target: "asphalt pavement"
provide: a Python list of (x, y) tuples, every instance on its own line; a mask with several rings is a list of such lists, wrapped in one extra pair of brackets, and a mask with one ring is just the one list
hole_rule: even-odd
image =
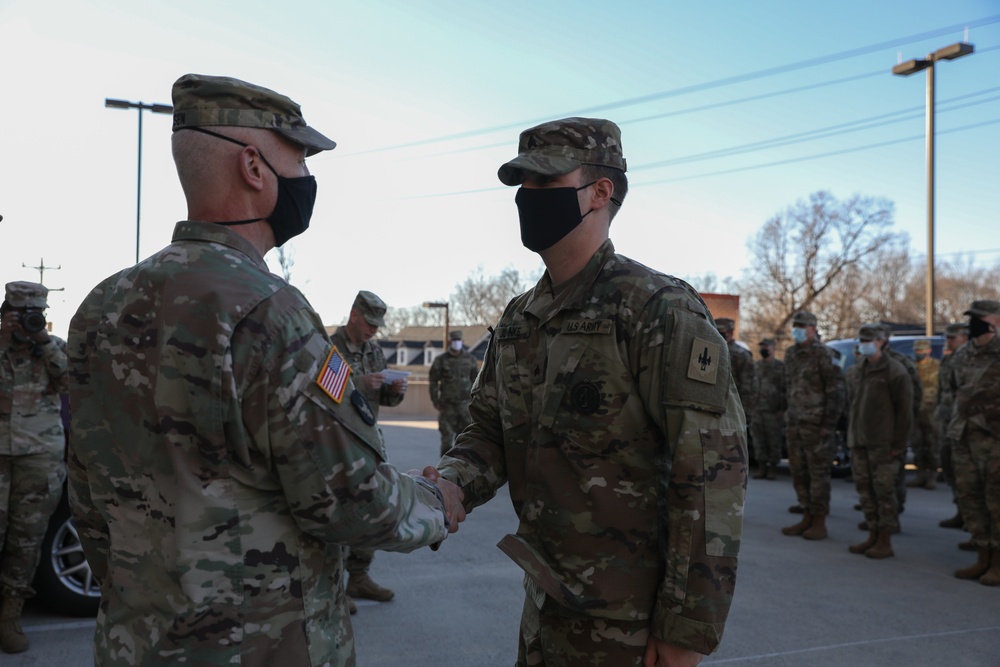
[[(909, 489), (901, 533), (892, 539), (896, 557), (880, 561), (849, 553), (846, 548), (866, 535), (856, 527), (862, 516), (851, 507), (857, 500), (852, 483), (834, 478), (829, 538), (815, 542), (780, 534), (780, 527), (797, 522), (800, 516), (786, 512), (795, 499), (786, 468), (775, 481), (750, 480), (736, 596), (722, 644), (702, 665), (773, 667), (1000, 667), (1000, 589), (955, 579), (951, 572), (974, 562), (974, 554), (956, 549), (965, 532), (940, 528), (936, 522), (953, 514), (949, 490), (942, 484), (936, 490)], [(520, 570), (494, 545), (516, 526), (508, 495), (503, 491), (491, 502), (473, 512), (458, 533), (448, 538), (437, 553), (426, 549), (410, 554), (378, 552), (371, 571), (373, 578), (396, 591), (395, 599), (385, 604), (361, 600), (354, 621), (359, 667), (512, 667), (516, 654), (516, 639), (523, 596)], [(2, 666), (49, 665), (63, 667), (89, 666), (93, 620), (60, 617), (32, 601), (24, 621), (33, 648), (26, 654), (0, 657)], [(401, 471), (436, 462), (439, 440), (435, 421), (383, 421), (389, 456)]]

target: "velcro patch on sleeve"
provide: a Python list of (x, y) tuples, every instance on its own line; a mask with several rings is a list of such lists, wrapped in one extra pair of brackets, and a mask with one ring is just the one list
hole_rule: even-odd
[(718, 371), (720, 364), (720, 345), (695, 336), (692, 343), (687, 375), (690, 379), (714, 385), (718, 380)]
[(352, 369), (334, 345), (330, 351), (316, 379), (316, 383), (335, 403), (340, 404)]

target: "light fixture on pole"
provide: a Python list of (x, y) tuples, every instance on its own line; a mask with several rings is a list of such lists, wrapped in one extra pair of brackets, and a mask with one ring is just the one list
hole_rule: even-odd
[(934, 216), (935, 176), (935, 91), (934, 64), (940, 60), (951, 60), (974, 53), (974, 46), (966, 42), (961, 42), (936, 50), (924, 59), (915, 59), (900, 63), (892, 68), (892, 73), (896, 75), (907, 76), (923, 70), (927, 70), (926, 87), (926, 149), (927, 171), (927, 253), (925, 319), (926, 336), (934, 335), (934, 306), (935, 298), (934, 275)]
[(147, 110), (155, 113), (172, 114), (173, 106), (161, 104), (145, 104), (141, 102), (133, 102), (117, 99), (106, 98), (105, 103), (106, 108), (129, 109), (138, 109), (138, 152), (137, 185), (136, 232), (136, 264), (139, 260), (139, 238), (141, 203), (142, 140), (143, 134), (143, 111)]
[(444, 350), (447, 350), (449, 342), (448, 340), (449, 336), (449, 304), (446, 302), (425, 302), (421, 305), (426, 308), (444, 308), (444, 318), (445, 322), (444, 327), (444, 335), (443, 342)]

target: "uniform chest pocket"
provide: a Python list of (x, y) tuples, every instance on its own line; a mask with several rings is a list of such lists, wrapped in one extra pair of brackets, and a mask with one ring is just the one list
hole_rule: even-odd
[(518, 344), (512, 341), (502, 341), (498, 348), (497, 380), (498, 402), (502, 426), (505, 432), (528, 425), (531, 417), (532, 367), (526, 360), (526, 350), (522, 349), (523, 344)]

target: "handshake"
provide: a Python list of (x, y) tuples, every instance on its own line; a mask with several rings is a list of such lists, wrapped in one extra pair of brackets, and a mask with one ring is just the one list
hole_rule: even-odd
[(455, 533), (458, 529), (458, 524), (465, 520), (466, 514), (463, 503), (464, 499), (464, 493), (459, 486), (441, 476), (439, 471), (433, 466), (427, 466), (421, 471), (412, 468), (408, 473), (412, 477), (425, 480), (435, 486), (440, 492), (446, 515), (450, 533)]

